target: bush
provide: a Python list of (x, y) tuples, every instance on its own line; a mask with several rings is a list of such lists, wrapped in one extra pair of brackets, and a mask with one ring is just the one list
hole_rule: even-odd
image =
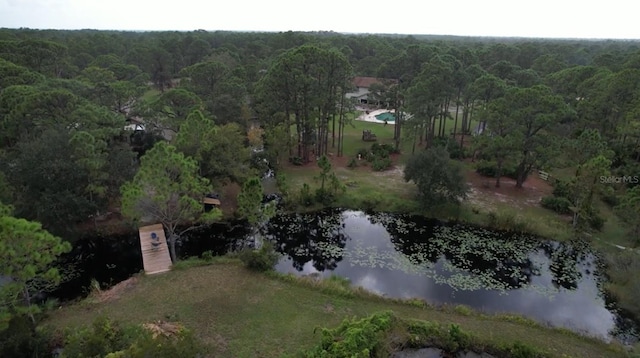
[(371, 153), (372, 152), (368, 149), (366, 148), (363, 148), (359, 149), (356, 155), (356, 157), (360, 156), (363, 159), (367, 160), (367, 159)]
[(606, 219), (601, 216), (597, 214), (592, 214), (589, 218), (588, 222), (590, 227), (595, 230), (600, 231), (601, 231), (604, 226)]
[(376, 158), (375, 158), (372, 164), (372, 169), (376, 171), (383, 171), (388, 169), (391, 167), (392, 163), (391, 159), (387, 157), (388, 158), (382, 158), (378, 157)]
[(270, 271), (272, 270), (279, 260), (280, 256), (275, 251), (271, 242), (265, 241), (261, 248), (257, 250), (248, 248), (241, 251), (238, 258), (244, 263), (246, 267), (252, 270), (261, 272)]
[(311, 194), (311, 190), (309, 185), (305, 183), (304, 183), (300, 191), (299, 201), (301, 205), (308, 206), (312, 205), (314, 201), (313, 195)]
[(607, 187), (608, 190), (606, 190), (602, 193), (601, 197), (602, 201), (610, 207), (613, 208), (620, 204), (620, 199), (616, 194), (612, 187)]
[(9, 327), (0, 333), (0, 357), (28, 358), (42, 356), (49, 356), (49, 354), (54, 347), (50, 347), (51, 338), (48, 333), (33, 329), (33, 324), (28, 316), (13, 316), (9, 322)]
[(435, 138), (433, 145), (441, 147), (446, 148), (447, 151), (452, 159), (465, 159), (465, 152), (463, 148), (458, 141), (452, 138)]
[(349, 168), (356, 168), (358, 166), (358, 162), (356, 158), (351, 158), (348, 163), (347, 166)]
[(443, 349), (446, 356), (454, 356), (463, 351), (485, 352), (494, 356), (505, 357), (531, 358), (548, 357), (547, 353), (539, 349), (516, 342), (512, 343), (504, 342), (494, 344), (490, 341), (484, 341), (462, 330), (458, 325), (452, 324), (448, 327), (433, 322), (401, 319), (389, 311), (375, 313), (363, 319), (344, 320), (340, 326), (334, 329), (321, 329), (321, 342), (313, 348), (299, 354), (308, 358), (343, 357), (363, 358), (393, 356), (395, 352), (401, 351), (406, 348), (418, 348), (431, 347)]
[(204, 251), (201, 255), (201, 258), (206, 261), (211, 262), (209, 261), (213, 261), (214, 256), (213, 251), (209, 250), (208, 251)]
[(572, 212), (570, 208), (572, 205), (570, 201), (567, 198), (563, 197), (550, 196), (546, 196), (541, 199), (541, 205), (545, 208), (551, 210), (560, 214), (571, 214)]
[(329, 205), (333, 203), (334, 199), (334, 195), (330, 191), (325, 188), (317, 188), (315, 192), (315, 201), (324, 205)]
[(91, 327), (85, 327), (67, 332), (65, 339), (63, 351), (63, 357), (67, 358), (82, 357), (104, 357), (109, 353), (121, 351), (129, 347), (136, 337), (142, 333), (141, 328), (133, 327), (123, 328), (120, 324), (105, 317), (100, 317), (95, 320)]
[(275, 176), (276, 180), (276, 184), (284, 200), (285, 199), (287, 198), (289, 194), (289, 182), (285, 174), (281, 173), (282, 172), (277, 172)]
[(386, 158), (390, 156), (390, 154), (396, 154), (397, 152), (394, 147), (388, 144), (382, 144), (374, 143), (371, 147), (371, 153), (372, 153), (374, 157), (379, 157)]
[(554, 185), (553, 196), (563, 198), (567, 198), (571, 196), (570, 187), (569, 182), (562, 180), (557, 180), (555, 184)]
[[(82, 328), (67, 332), (63, 349), (62, 356), (66, 358), (83, 357), (134, 358), (155, 357), (160, 358), (178, 357), (193, 358), (201, 356), (204, 350), (201, 344), (194, 337), (191, 332), (176, 324), (170, 324), (172, 330), (165, 332), (168, 334), (158, 334), (155, 327), (147, 329), (140, 326), (123, 326), (106, 318), (100, 318), (93, 322), (92, 328)], [(157, 329), (161, 329), (162, 325), (157, 325)]]
[(500, 230), (517, 232), (521, 233), (525, 233), (530, 231), (529, 223), (521, 218), (515, 214), (511, 212), (492, 212), (488, 212), (486, 225), (489, 227)]

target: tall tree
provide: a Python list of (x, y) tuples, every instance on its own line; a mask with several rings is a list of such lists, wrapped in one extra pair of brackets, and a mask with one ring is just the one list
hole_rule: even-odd
[(538, 166), (549, 157), (544, 155), (549, 153), (552, 133), (551, 128), (563, 120), (573, 115), (569, 107), (560, 96), (554, 95), (548, 87), (539, 85), (529, 88), (511, 88), (505, 95), (505, 100), (509, 107), (509, 114), (515, 123), (515, 129), (514, 133), (518, 138), (515, 149), (518, 155), (516, 188), (522, 188), (524, 182), (531, 171), (537, 164)]
[[(168, 235), (167, 240), (172, 261), (177, 262), (176, 249), (176, 243), (183, 234), (195, 228), (194, 224), (207, 224), (219, 218), (221, 213), (217, 208), (209, 212), (205, 212), (202, 200), (212, 189), (208, 180), (198, 175), (198, 164), (194, 159), (187, 157), (165, 142), (159, 142), (141, 158), (141, 165), (133, 180), (124, 184), (121, 189), (122, 197), (122, 213), (135, 221), (154, 221), (162, 223)], [(179, 231), (180, 226), (187, 228)]]
[(632, 225), (631, 233), (636, 245), (640, 244), (640, 186), (635, 186), (628, 190), (622, 197), (619, 204), (615, 208), (618, 215), (626, 222)]
[(491, 157), (496, 163), (496, 179), (495, 188), (500, 187), (500, 182), (503, 172), (504, 164), (515, 158), (515, 152), (519, 138), (516, 128), (516, 123), (511, 115), (509, 108), (510, 105), (505, 98), (499, 98), (491, 103), (486, 109), (482, 110), (478, 113), (478, 117), (482, 122), (487, 123), (489, 130), (482, 133), (474, 138), (482, 153)]
[(229, 65), (230, 61), (224, 62), (218, 59), (214, 59), (206, 62), (201, 62), (183, 69), (181, 72), (183, 82), (181, 85), (194, 92), (202, 99), (203, 103), (209, 112), (213, 114), (217, 123), (222, 124), (237, 122), (241, 119), (241, 114), (242, 108), (246, 101), (246, 88), (244, 84), (244, 80), (238, 76), (233, 67)]
[(0, 202), (0, 262), (0, 275), (7, 281), (0, 286), (0, 332), (6, 329), (11, 318), (17, 315), (26, 315), (30, 317), (35, 326), (35, 314), (40, 312), (39, 306), (33, 304), (32, 297), (43, 290), (53, 288), (61, 279), (60, 272), (51, 265), (58, 256), (71, 250), (71, 245), (43, 229), (40, 224), (11, 216), (11, 209)]
[(468, 189), (461, 166), (456, 162), (450, 159), (449, 154), (443, 147), (436, 146), (428, 149), (411, 156), (408, 161), (404, 173), (404, 178), (407, 182), (412, 181), (416, 184), (420, 201), (423, 206), (428, 207), (451, 203), (458, 203), (466, 197)]
[(295, 124), (297, 139), (297, 154), (303, 161), (308, 162), (312, 157), (312, 151), (315, 147), (315, 154), (319, 156), (327, 153), (328, 146), (329, 122), (333, 115), (337, 113), (344, 115), (343, 107), (345, 103), (343, 98), (350, 85), (351, 67), (342, 53), (333, 49), (326, 49), (310, 45), (305, 45), (288, 51), (279, 56), (258, 85), (258, 97), (266, 116), (272, 115), (276, 112), (284, 112), (284, 120), (288, 128)]
[(578, 166), (575, 177), (570, 184), (572, 195), (571, 199), (573, 206), (573, 227), (578, 228), (589, 222), (596, 214), (593, 205), (593, 201), (597, 194), (600, 194), (602, 187), (601, 178), (608, 176), (610, 173), (611, 161), (603, 155), (599, 155), (596, 157), (592, 158), (585, 163)]
[(187, 117), (176, 137), (175, 144), (178, 150), (198, 161), (200, 175), (213, 181), (216, 186), (224, 184), (229, 181), (242, 182), (250, 175), (249, 162), (252, 150), (246, 145), (247, 138), (240, 126), (235, 123), (230, 123), (217, 127), (212, 120), (206, 117), (199, 111), (194, 111)]
[(259, 241), (257, 235), (266, 222), (275, 215), (275, 201), (272, 201), (266, 204), (262, 204), (264, 192), (262, 184), (258, 177), (251, 177), (242, 185), (242, 190), (238, 196), (238, 212), (240, 216), (248, 221), (252, 228), (252, 235), (254, 238), (256, 245)]

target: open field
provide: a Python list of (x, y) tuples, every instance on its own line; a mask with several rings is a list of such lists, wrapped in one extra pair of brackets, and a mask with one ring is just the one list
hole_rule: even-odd
[(454, 323), (475, 336), (496, 344), (518, 341), (548, 351), (553, 357), (623, 357), (622, 348), (595, 340), (582, 337), (564, 330), (551, 330), (520, 318), (487, 316), (473, 313), (466, 309), (438, 309), (420, 305), (387, 300), (367, 293), (350, 291), (349, 295), (328, 285), (324, 286), (309, 280), (285, 279), (281, 276), (270, 276), (249, 271), (235, 261), (226, 259), (221, 263), (175, 271), (159, 275), (134, 278), (127, 284), (116, 286), (113, 293), (95, 296), (79, 303), (56, 310), (45, 324), (61, 328), (89, 324), (97, 317), (104, 316), (121, 322), (138, 324), (159, 320), (181, 322), (212, 348), (211, 357), (279, 357), (309, 348), (319, 342), (319, 332), (314, 334), (315, 327), (335, 327), (346, 317), (361, 317), (383, 310), (393, 310), (401, 317), (435, 321), (447, 325)]

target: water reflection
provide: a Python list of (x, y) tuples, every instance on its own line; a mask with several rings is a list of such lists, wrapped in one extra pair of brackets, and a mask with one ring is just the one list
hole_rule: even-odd
[(463, 304), (488, 312), (520, 313), (542, 322), (605, 338), (614, 335), (618, 316), (607, 308), (601, 293), (596, 258), (585, 244), (546, 242), (527, 236), (496, 232), (463, 225), (444, 225), (436, 221), (378, 213), (369, 215), (359, 212), (333, 210), (322, 214), (280, 216), (273, 220), (266, 233), (275, 243), (277, 250), (286, 256), (277, 266), (278, 271), (305, 275), (315, 273), (324, 276), (335, 274), (349, 278), (353, 284), (385, 296), (401, 298), (422, 298), (433, 304)]
[(304, 271), (305, 264), (310, 263), (316, 271), (334, 270), (342, 259), (340, 252), (344, 248), (349, 237), (344, 232), (344, 224), (341, 211), (327, 212), (326, 215), (304, 215), (280, 216), (272, 220), (271, 224), (263, 231), (264, 236), (273, 241), (278, 252), (286, 254), (291, 260), (294, 268), (298, 271)]

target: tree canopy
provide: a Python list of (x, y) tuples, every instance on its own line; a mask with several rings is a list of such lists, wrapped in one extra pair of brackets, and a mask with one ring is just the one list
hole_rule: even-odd
[[(132, 180), (124, 184), (121, 189), (122, 197), (122, 211), (124, 215), (138, 222), (161, 222), (166, 230), (171, 257), (174, 263), (177, 259), (175, 245), (180, 235), (192, 228), (194, 224), (210, 222), (220, 217), (220, 211), (216, 209), (205, 213), (203, 200), (206, 195), (213, 191), (208, 180), (200, 176), (197, 161), (180, 153), (173, 145), (160, 141), (141, 158), (140, 168)], [(179, 228), (184, 226), (189, 227), (180, 232)]]
[(57, 268), (52, 266), (58, 256), (71, 250), (71, 245), (43, 229), (39, 223), (11, 216), (11, 209), (0, 202), (0, 263), (0, 276), (5, 281), (0, 286), (0, 331), (6, 329), (12, 317), (19, 315), (29, 315), (35, 324), (34, 315), (40, 311), (39, 307), (33, 304), (32, 298), (34, 294), (53, 287), (62, 279)]
[(427, 207), (431, 207), (449, 203), (458, 203), (466, 197), (468, 189), (460, 164), (450, 159), (449, 153), (442, 146), (436, 146), (417, 153), (411, 156), (408, 161), (404, 171), (404, 178), (407, 182), (411, 181), (415, 183), (418, 189), (419, 198), (423, 206)]

